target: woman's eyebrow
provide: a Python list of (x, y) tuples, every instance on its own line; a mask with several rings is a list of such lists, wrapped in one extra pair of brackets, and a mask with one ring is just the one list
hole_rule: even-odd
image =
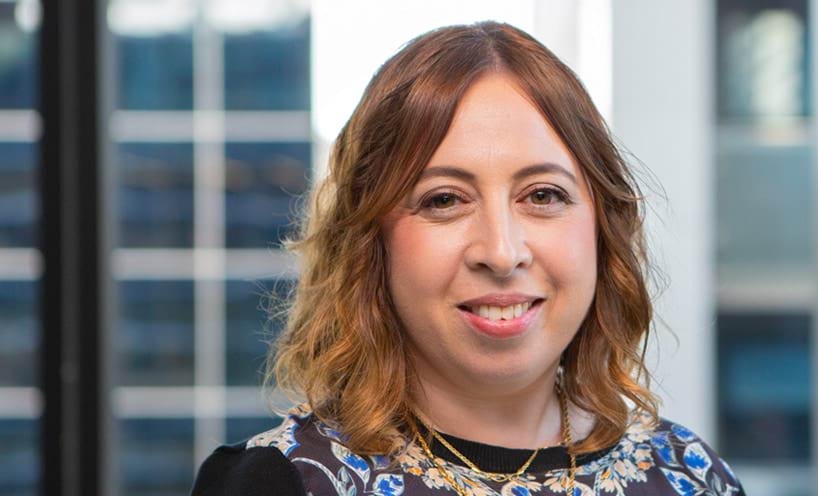
[(467, 182), (474, 182), (476, 178), (474, 174), (464, 169), (452, 166), (436, 166), (434, 167), (426, 168), (421, 174), (418, 181), (420, 181), (434, 177), (452, 177), (461, 179)]
[(575, 176), (572, 173), (562, 166), (552, 162), (545, 162), (543, 163), (530, 165), (519, 170), (512, 176), (515, 181), (518, 181), (529, 176), (539, 174), (554, 173), (562, 175), (570, 179), (577, 186), (577, 181)]
[[(527, 166), (515, 172), (512, 177), (514, 181), (518, 181), (532, 175), (550, 173), (555, 173), (560, 174), (568, 178), (576, 185), (577, 181), (574, 175), (562, 166), (552, 162), (545, 162)], [(434, 177), (452, 177), (463, 180), (467, 182), (475, 182), (476, 176), (471, 172), (461, 168), (453, 166), (436, 166), (425, 169), (421, 174), (419, 181)]]

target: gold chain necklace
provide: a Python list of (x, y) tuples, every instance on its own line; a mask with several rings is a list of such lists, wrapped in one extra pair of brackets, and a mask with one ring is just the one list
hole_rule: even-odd
[[(481, 470), (469, 459), (455, 448), (434, 429), (429, 426), (418, 417), (422, 425), (431, 432), (433, 437), (440, 442), (453, 454), (477, 474), (496, 482), (506, 482), (522, 475), (528, 468), (535, 458), (541, 448), (537, 448), (521, 467), (516, 472), (509, 474), (486, 472)], [(418, 440), (425, 454), (443, 477), (455, 490), (459, 496), (469, 496), (465, 489), (458, 484), (449, 472), (435, 458), (424, 438), (418, 431), (414, 421), (410, 419), (410, 424), (414, 435)], [(563, 444), (567, 449), (572, 443), (570, 431), (570, 423), (568, 413), (567, 402), (558, 387), (557, 393), (560, 404), (563, 432)], [(576, 456), (569, 452), (570, 464), (566, 495), (573, 496), (575, 486)]]

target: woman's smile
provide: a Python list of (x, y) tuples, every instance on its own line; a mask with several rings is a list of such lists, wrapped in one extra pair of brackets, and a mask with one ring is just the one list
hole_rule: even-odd
[(468, 325), (470, 329), (494, 338), (499, 338), (503, 339), (516, 337), (531, 330), (541, 310), (543, 299), (539, 298), (534, 300), (506, 306), (480, 305), (469, 306), (463, 305), (457, 307), (458, 311)]

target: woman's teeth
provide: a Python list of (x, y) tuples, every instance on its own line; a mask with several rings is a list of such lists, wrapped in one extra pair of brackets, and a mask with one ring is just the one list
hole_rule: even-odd
[(523, 303), (504, 307), (483, 305), (471, 307), (471, 312), (485, 318), (493, 321), (502, 320), (508, 320), (519, 317), (528, 311), (531, 306), (531, 302), (525, 302)]

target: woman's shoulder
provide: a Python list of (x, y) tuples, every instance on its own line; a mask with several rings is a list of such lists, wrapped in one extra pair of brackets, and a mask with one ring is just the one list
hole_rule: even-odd
[(359, 455), (347, 447), (347, 438), (336, 425), (318, 418), (305, 403), (291, 409), (278, 427), (254, 436), (246, 442), (245, 449), (249, 451), (261, 449), (274, 449), (284, 457), (296, 471), (303, 488), (311, 495), (344, 494), (398, 495), (403, 493), (404, 479), (399, 469), (390, 470), (390, 459), (384, 455)]
[(292, 409), (279, 425), (267, 431), (257, 434), (242, 442), (220, 446), (204, 461), (199, 469), (191, 496), (216, 496), (237, 494), (252, 495), (273, 494), (288, 496), (304, 496), (305, 492), (299, 471), (287, 456), (298, 444), (296, 433), (304, 420), (308, 419), (308, 413), (300, 406)]
[(237, 494), (248, 495), (261, 495), (274, 494), (286, 496), (304, 496), (305, 492), (298, 471), (279, 449), (271, 446), (258, 449), (248, 449), (245, 441), (240, 443), (218, 446), (200, 467), (190, 496), (224, 496)]
[(710, 445), (692, 430), (679, 423), (661, 416), (656, 422), (645, 412), (634, 412), (625, 434), (620, 442), (606, 458), (614, 458), (612, 469), (627, 472), (633, 470), (633, 474), (651, 472), (662, 478), (681, 494), (692, 494), (701, 492), (727, 496), (744, 494), (741, 484), (728, 463), (718, 455)]

